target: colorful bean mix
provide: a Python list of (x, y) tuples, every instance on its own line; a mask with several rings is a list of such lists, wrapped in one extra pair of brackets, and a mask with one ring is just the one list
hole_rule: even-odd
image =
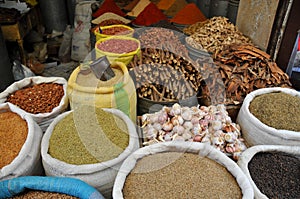
[(125, 35), (131, 33), (129, 32), (133, 32), (127, 28), (123, 27), (111, 27), (113, 28), (108, 28), (102, 29), (102, 34), (109, 35)]
[(52, 133), (49, 143), (49, 154), (55, 158), (68, 163), (77, 165), (86, 164), (91, 164), (108, 161), (117, 157), (121, 154), (128, 145), (129, 139), (128, 131), (125, 122), (118, 117), (99, 108), (85, 106), (77, 109), (72, 113), (69, 114), (60, 121), (55, 127)]
[(229, 198), (233, 199), (242, 198), (242, 192), (234, 177), (222, 166), (211, 159), (194, 154), (189, 153), (165, 152), (144, 157), (138, 161), (135, 167), (127, 177), (123, 189), (123, 195), (125, 199), (144, 198), (142, 199), (154, 198), (158, 199), (175, 198)]
[(35, 114), (42, 113), (48, 113), (52, 111), (53, 109), (59, 105), (64, 94), (63, 86), (59, 84), (55, 83), (40, 83), (42, 84), (37, 84), (32, 86), (21, 89), (13, 93), (8, 96), (7, 101), (18, 106), (22, 109), (29, 113)]
[(261, 192), (271, 199), (276, 199), (280, 198), (289, 199), (295, 199), (300, 197), (300, 160), (294, 156), (287, 154), (279, 152), (262, 152), (256, 154), (249, 163), (248, 167), (251, 177), (258, 188)]
[(115, 53), (119, 54), (123, 54), (135, 51), (139, 46), (138, 42), (132, 40), (126, 39), (111, 39), (107, 40), (98, 44), (97, 47), (99, 50), (107, 52)]
[(64, 194), (51, 192), (39, 191), (27, 191), (27, 192), (14, 197), (9, 198), (12, 199), (79, 199), (79, 198), (72, 196)]
[(17, 157), (20, 151), (26, 140), (28, 132), (28, 129), (26, 121), (21, 118), (18, 114), (11, 112), (2, 112), (4, 113), (0, 113), (0, 169), (9, 164)]

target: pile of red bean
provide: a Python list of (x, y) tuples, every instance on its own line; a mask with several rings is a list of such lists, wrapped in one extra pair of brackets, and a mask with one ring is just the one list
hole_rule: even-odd
[(133, 31), (125, 27), (120, 27), (116, 26), (118, 27), (105, 28), (105, 30), (103, 27), (102, 32), (102, 34), (109, 35), (124, 35), (128, 34), (132, 32)]
[(107, 52), (115, 53), (119, 54), (123, 54), (135, 51), (139, 46), (139, 43), (136, 41), (128, 39), (109, 39), (105, 41), (97, 44), (97, 48), (102, 51)]
[(59, 105), (61, 100), (64, 95), (64, 93), (63, 86), (59, 84), (55, 83), (42, 83), (40, 84), (39, 84), (24, 88), (17, 91), (9, 95), (6, 101), (16, 105), (27, 112), (30, 113), (34, 114), (51, 112), (53, 109)]

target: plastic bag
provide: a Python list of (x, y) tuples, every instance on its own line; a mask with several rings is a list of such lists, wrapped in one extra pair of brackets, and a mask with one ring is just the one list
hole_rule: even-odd
[(16, 60), (15, 60), (13, 64), (12, 70), (14, 78), (17, 81), (28, 77), (32, 77), (36, 75), (27, 67), (21, 64), (20, 61)]

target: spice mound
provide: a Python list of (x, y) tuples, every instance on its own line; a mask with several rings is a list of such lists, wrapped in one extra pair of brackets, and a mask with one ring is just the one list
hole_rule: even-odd
[(278, 198), (288, 198), (292, 199), (299, 198), (300, 192), (300, 163), (299, 159), (292, 155), (281, 152), (261, 152), (256, 154), (255, 154), (249, 163), (248, 168), (252, 179), (260, 191), (268, 197), (273, 199)]
[(127, 177), (123, 189), (123, 195), (125, 199), (134, 198), (142, 198), (146, 199), (151, 198), (161, 199), (170, 198), (230, 198), (234, 199), (242, 198), (242, 192), (234, 177), (222, 166), (211, 159), (194, 154), (188, 153), (165, 152), (151, 155), (144, 157), (138, 161), (135, 167)]
[(0, 169), (9, 164), (17, 157), (20, 151), (26, 140), (28, 132), (28, 129), (27, 122), (21, 118), (18, 114), (11, 112), (4, 112), (0, 114), (0, 165)]
[(197, 6), (195, 3), (190, 3), (188, 4), (178, 12), (176, 14), (170, 21), (179, 24), (184, 24), (188, 25), (196, 23), (200, 21), (205, 21), (206, 19), (206, 18), (199, 8)]
[(29, 190), (31, 191), (26, 191), (26, 192), (10, 198), (11, 199), (55, 199), (79, 199), (79, 198), (65, 194), (52, 192), (38, 191), (33, 191)]
[(8, 96), (6, 102), (9, 102), (18, 106), (22, 109), (29, 113), (35, 114), (42, 113), (50, 113), (55, 107), (59, 106), (59, 105), (64, 94), (63, 86), (59, 84), (55, 83), (41, 83), (18, 90)]
[(171, 107), (164, 107), (158, 112), (151, 114), (144, 114), (142, 117), (142, 126), (145, 139), (144, 145), (151, 145), (159, 142), (172, 141), (190, 141), (206, 143), (211, 145), (235, 160), (237, 160), (242, 152), (246, 149), (246, 145), (244, 143), (243, 137), (242, 139), (239, 125), (232, 122), (228, 114), (224, 105), (211, 106), (207, 107), (206, 106), (196, 107), (182, 107), (178, 104), (175, 104)]
[(48, 152), (52, 157), (70, 164), (80, 165), (85, 164), (91, 164), (108, 161), (117, 157), (125, 150), (129, 143), (129, 136), (127, 127), (124, 121), (117, 116), (98, 108), (86, 106), (83, 106), (76, 109), (61, 120), (55, 127), (50, 138)]
[(107, 52), (121, 54), (129, 53), (135, 51), (139, 47), (139, 43), (135, 41), (127, 39), (109, 39), (107, 40), (97, 44), (97, 48), (102, 51)]
[(255, 97), (250, 104), (249, 111), (258, 119), (265, 124), (276, 129), (290, 130), (293, 131), (300, 132), (300, 97), (295, 96), (282, 92), (275, 92), (273, 93), (269, 93), (258, 96)]
[(148, 26), (155, 23), (159, 22), (161, 20), (166, 20), (167, 18), (163, 13), (154, 3), (150, 2), (145, 8), (132, 22), (132, 23), (137, 25)]

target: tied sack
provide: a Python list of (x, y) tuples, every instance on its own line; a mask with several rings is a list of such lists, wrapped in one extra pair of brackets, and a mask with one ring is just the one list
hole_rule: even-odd
[(91, 4), (96, 1), (85, 1), (77, 3), (75, 10), (75, 14), (74, 25), (75, 28), (72, 37), (71, 59), (77, 61), (83, 61), (90, 51), (91, 50), (90, 37), (90, 32), (92, 15)]

